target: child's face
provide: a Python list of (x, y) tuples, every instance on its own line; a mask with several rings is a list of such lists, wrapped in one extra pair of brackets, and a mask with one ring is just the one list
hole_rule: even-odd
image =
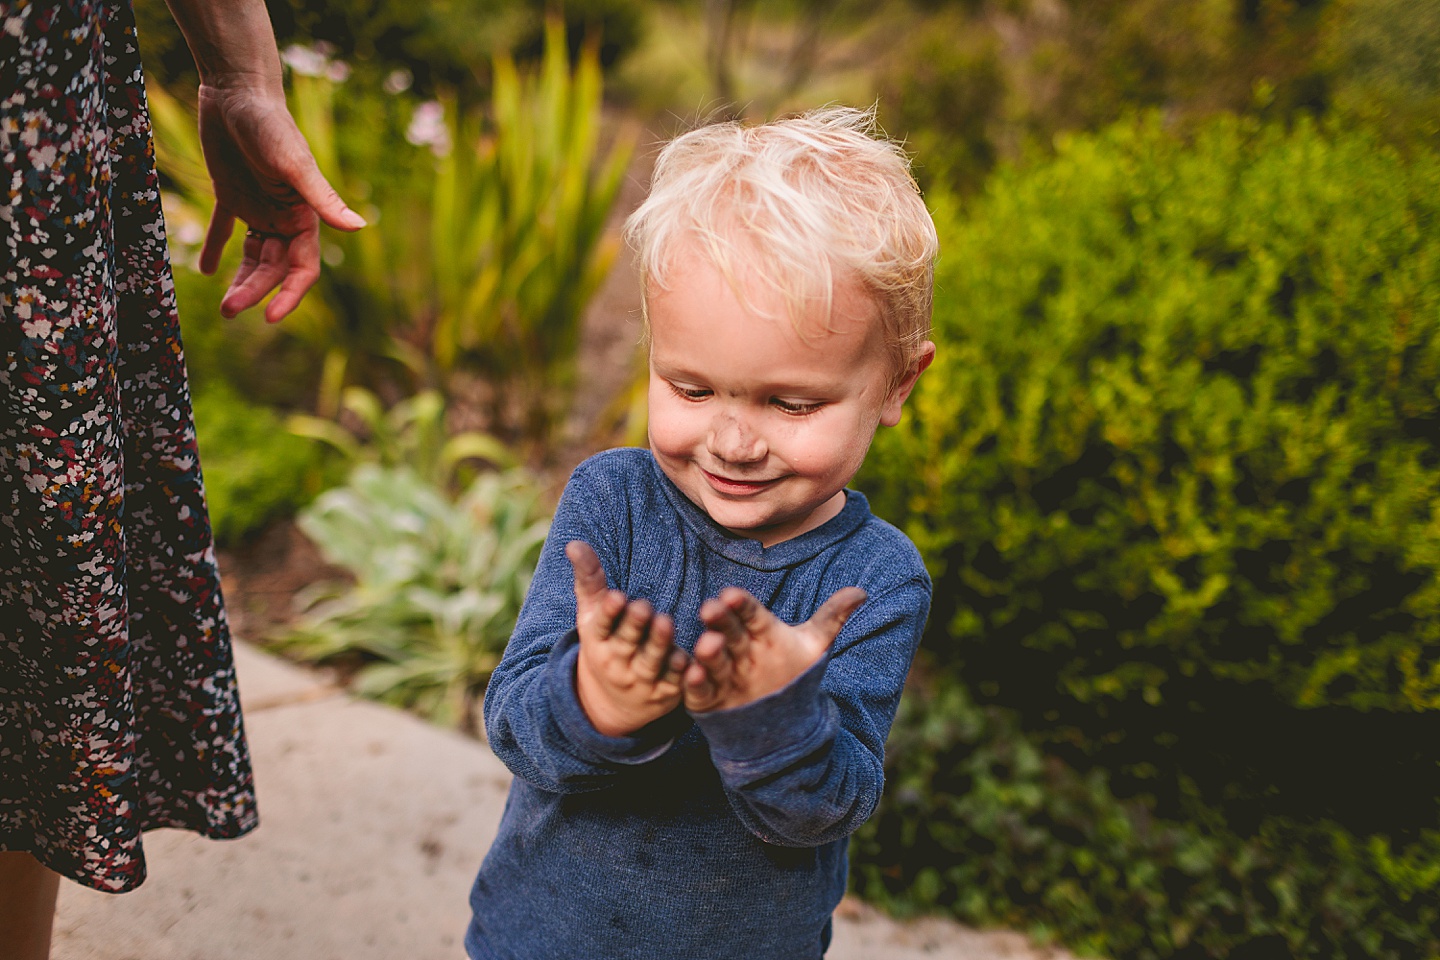
[(813, 529), (839, 513), (844, 504), (843, 489), (859, 468), (878, 425), (898, 423), (902, 403), (933, 352), (930, 343), (912, 372), (892, 389), (890, 353), (884, 348), (874, 303), (856, 288), (837, 287), (829, 330), (816, 321), (803, 337), (783, 313), (778, 298), (755, 298), (769, 316), (756, 316), (739, 301), (721, 272), (700, 258), (686, 254), (675, 264), (669, 290), (654, 290), (647, 306), (651, 333), (649, 404), (649, 444), (662, 469), (683, 493), (724, 528), (769, 546)]

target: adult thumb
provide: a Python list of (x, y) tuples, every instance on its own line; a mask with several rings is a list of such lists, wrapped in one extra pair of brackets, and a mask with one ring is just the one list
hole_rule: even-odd
[(366, 226), (366, 220), (361, 215), (349, 208), (321, 172), (313, 157), (308, 151), (291, 185), (324, 222), (332, 227), (347, 231), (354, 231)]

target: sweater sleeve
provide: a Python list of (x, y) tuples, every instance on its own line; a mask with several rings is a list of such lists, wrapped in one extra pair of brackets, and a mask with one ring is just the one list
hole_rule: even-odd
[(616, 585), (613, 571), (623, 569), (618, 552), (625, 526), (624, 518), (613, 516), (624, 500), (602, 477), (592, 476), (583, 464), (576, 471), (561, 498), (512, 637), (488, 684), (483, 706), (486, 734), (493, 751), (516, 776), (550, 792), (573, 793), (604, 788), (625, 770), (661, 756), (692, 722), (681, 709), (627, 737), (608, 737), (596, 731), (579, 704), (575, 683), (578, 648), (573, 572), (564, 550), (570, 540), (583, 540), (596, 550), (612, 587)]
[(732, 808), (748, 830), (763, 841), (782, 846), (814, 847), (848, 836), (868, 819), (878, 803), (883, 785), (883, 750), (910, 664), (927, 617), (931, 593), (927, 580), (913, 579), (867, 601), (849, 620), (828, 655), (777, 693), (740, 707), (695, 715)]

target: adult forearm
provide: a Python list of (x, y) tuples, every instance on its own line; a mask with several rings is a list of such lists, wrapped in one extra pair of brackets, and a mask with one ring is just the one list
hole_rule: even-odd
[(165, 0), (184, 36), (196, 63), (202, 84), (213, 87), (247, 86), (283, 96), (282, 72), (272, 26), (263, 0)]

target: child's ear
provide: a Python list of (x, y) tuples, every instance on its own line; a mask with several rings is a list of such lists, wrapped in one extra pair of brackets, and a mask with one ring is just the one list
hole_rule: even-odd
[(936, 349), (934, 342), (925, 341), (921, 346), (917, 357), (913, 360), (902, 379), (893, 387), (881, 410), (880, 425), (891, 427), (897, 425), (900, 419), (904, 403), (912, 391), (919, 377), (932, 364)]

